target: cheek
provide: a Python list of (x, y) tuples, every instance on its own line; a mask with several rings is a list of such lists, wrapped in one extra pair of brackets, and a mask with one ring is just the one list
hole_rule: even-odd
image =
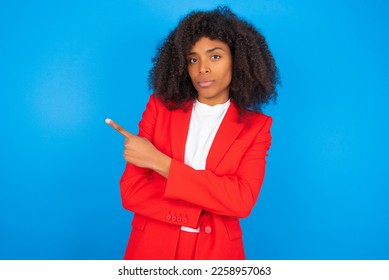
[(230, 84), (232, 80), (232, 73), (231, 69), (229, 69), (225, 71), (224, 74), (224, 80), (226, 84)]
[(220, 67), (219, 70), (221, 72), (219, 72), (223, 78), (224, 81), (227, 82), (231, 82), (232, 76), (232, 67), (231, 63), (227, 63)]
[(231, 85), (233, 73), (232, 72), (232, 68), (230, 68), (229, 73), (229, 82)]
[(194, 71), (192, 67), (190, 69), (188, 66), (187, 71), (187, 72), (189, 76), (193, 83), (194, 77), (195, 79), (194, 72)]

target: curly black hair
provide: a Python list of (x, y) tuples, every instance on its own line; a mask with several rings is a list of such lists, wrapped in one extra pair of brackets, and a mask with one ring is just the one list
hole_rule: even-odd
[(160, 45), (156, 55), (153, 59), (153, 66), (149, 73), (149, 87), (160, 100), (171, 110), (183, 107), (187, 101), (195, 99), (197, 94), (187, 70), (187, 55), (193, 45), (202, 37), (207, 37), (212, 40), (217, 39), (222, 41), (228, 45), (231, 51), (233, 64), (232, 77), (230, 88), (230, 98), (238, 106), (241, 116), (246, 110), (261, 111), (262, 105), (267, 103), (271, 100), (275, 101), (277, 95), (276, 86), (279, 82), (277, 67), (263, 35), (256, 30), (252, 25), (236, 16), (229, 8), (224, 6), (208, 12), (196, 11), (189, 14), (182, 19), (177, 26)]

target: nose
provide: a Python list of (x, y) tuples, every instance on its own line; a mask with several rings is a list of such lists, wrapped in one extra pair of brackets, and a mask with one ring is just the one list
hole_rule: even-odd
[(201, 61), (199, 70), (200, 74), (205, 74), (210, 72), (210, 70), (207, 63), (203, 62), (202, 63)]

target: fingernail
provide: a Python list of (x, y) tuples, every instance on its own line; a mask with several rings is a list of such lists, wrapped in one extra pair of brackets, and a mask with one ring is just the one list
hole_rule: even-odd
[(108, 125), (109, 124), (111, 123), (111, 119), (107, 118), (106, 117), (105, 121)]

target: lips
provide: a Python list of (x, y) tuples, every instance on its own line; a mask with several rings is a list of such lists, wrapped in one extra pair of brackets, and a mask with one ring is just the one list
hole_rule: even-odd
[(203, 81), (198, 81), (197, 83), (200, 87), (205, 88), (210, 87), (214, 82), (214, 80), (201, 80)]

